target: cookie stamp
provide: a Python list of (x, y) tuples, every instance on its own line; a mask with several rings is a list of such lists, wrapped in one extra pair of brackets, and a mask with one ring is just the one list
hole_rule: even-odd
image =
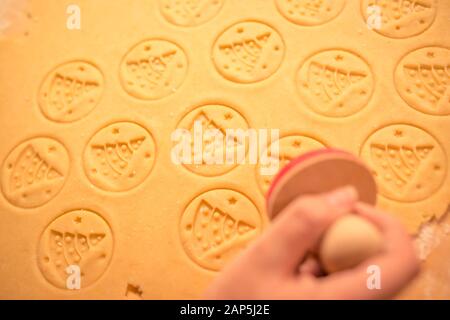
[(212, 58), (218, 72), (225, 78), (231, 81), (239, 83), (252, 83), (261, 81), (268, 78), (277, 71), (281, 64), (284, 57), (285, 46), (283, 40), (278, 32), (271, 27), (263, 23), (254, 21), (244, 21), (236, 24), (226, 29), (217, 39), (213, 47)]
[[(195, 174), (203, 176), (218, 176), (229, 172), (239, 164), (236, 160), (231, 163), (227, 163), (226, 158), (227, 151), (232, 151), (235, 156), (241, 152), (246, 153), (248, 149), (248, 138), (244, 139), (239, 139), (236, 131), (227, 133), (227, 130), (247, 130), (249, 126), (247, 119), (240, 113), (236, 110), (228, 106), (222, 105), (204, 105), (194, 109), (184, 116), (177, 126), (178, 129), (184, 129), (189, 131), (192, 138), (191, 143), (191, 163), (183, 163), (184, 167)], [(204, 133), (208, 130), (217, 130), (224, 138), (219, 146), (214, 139)], [(203, 134), (200, 138), (201, 149), (195, 147), (195, 124), (200, 125)], [(215, 164), (206, 163), (207, 156), (214, 157), (217, 153), (222, 154), (223, 163)], [(201, 164), (194, 161), (199, 155), (201, 158)]]
[[(313, 138), (301, 135), (289, 135), (291, 136), (286, 136), (279, 139), (279, 170), (280, 170), (297, 157), (310, 151), (325, 148), (324, 144)], [(269, 167), (272, 155), (267, 153), (270, 148), (270, 144), (264, 152), (270, 160), (266, 163), (259, 162), (256, 167), (256, 179), (261, 192), (265, 195), (268, 191), (273, 180), (276, 175), (261, 175), (262, 169), (263, 166)]]
[(65, 147), (59, 142), (51, 138), (43, 137), (37, 137), (25, 141), (14, 148), (7, 157), (3, 164), (1, 174), (1, 184), (3, 193), (6, 199), (12, 204), (18, 207), (25, 208), (34, 208), (44, 205), (56, 196), (62, 188), (66, 180), (69, 171), (70, 161), (68, 153)]
[(53, 121), (67, 123), (76, 121), (84, 117), (94, 109), (100, 101), (104, 88), (104, 79), (102, 73), (97, 67), (90, 63), (82, 61), (72, 61), (58, 66), (47, 75), (41, 84), (38, 95), (38, 102), (41, 110), (45, 117)]
[(215, 17), (220, 11), (225, 1), (226, 0), (159, 0), (160, 8), (162, 15), (171, 23), (179, 26), (190, 27), (197, 26), (205, 23)]
[(409, 105), (417, 110), (427, 114), (436, 115), (450, 115), (450, 49), (439, 47), (425, 47), (409, 53), (401, 60), (396, 69), (395, 74), (395, 79), (397, 90), (402, 97)]
[(310, 109), (319, 114), (330, 117), (344, 117), (352, 115), (358, 112), (364, 108), (372, 96), (374, 89), (374, 77), (369, 64), (357, 55), (345, 50), (326, 50), (313, 55), (304, 62), (297, 73), (297, 85), (298, 91)]
[(442, 185), (445, 179), (447, 168), (447, 159), (443, 149), (437, 140), (428, 132), (415, 126), (403, 124), (395, 124), (379, 129), (366, 140), (361, 151), (361, 156), (371, 168), (377, 181), (380, 193), (387, 198), (402, 202), (415, 202), (426, 199), (438, 190)]
[(109, 225), (99, 214), (86, 210), (74, 210), (60, 216), (51, 222), (42, 233), (40, 238), (38, 252), (38, 265), (41, 272), (45, 279), (54, 286), (62, 289), (66, 289), (66, 281), (68, 277), (66, 268), (71, 265), (75, 265), (80, 268), (81, 276), (81, 289), (89, 286), (99, 279), (105, 272), (111, 260), (113, 252), (113, 234)]
[(154, 39), (141, 42), (130, 49), (121, 62), (120, 71), (120, 77), (122, 85), (125, 91), (132, 96), (138, 99), (145, 100), (155, 100), (163, 98), (172, 94), (177, 91), (182, 84), (186, 76), (188, 67), (188, 62), (186, 54), (179, 46), (172, 42), (165, 40)]
[(85, 172), (90, 181), (96, 186), (104, 190), (117, 192), (130, 190), (143, 182), (150, 173), (154, 165), (156, 154), (156, 148), (152, 135), (144, 128), (136, 123), (128, 122), (116, 122), (101, 129), (91, 138), (84, 151), (84, 166)]
[(180, 226), (180, 236), (183, 247), (188, 256), (196, 263), (202, 267), (209, 270), (218, 271), (253, 239), (262, 231), (262, 218), (259, 211), (252, 201), (242, 193), (228, 189), (215, 189), (199, 195), (189, 203), (181, 217)]
[(287, 19), (296, 24), (304, 26), (312, 26), (324, 24), (332, 20), (338, 16), (345, 6), (345, 0), (275, 0), (279, 12)]
[(419, 35), (429, 28), (433, 23), (435, 19), (437, 10), (437, 0), (400, 0), (396, 1), (376, 0), (362, 0), (361, 7), (365, 21), (370, 21), (374, 11), (370, 8), (377, 8), (376, 13), (381, 17), (381, 25), (373, 30), (384, 36), (392, 38), (406, 38)]

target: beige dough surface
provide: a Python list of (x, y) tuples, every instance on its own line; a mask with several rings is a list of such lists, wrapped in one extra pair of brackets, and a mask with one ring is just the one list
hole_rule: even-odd
[[(415, 234), (423, 223), (443, 215), (450, 201), (450, 22), (449, 0), (396, 1), (378, 0), (317, 1), (309, 0), (77, 0), (16, 0), (16, 8), (0, 8), (0, 298), (98, 298), (131, 299), (198, 298), (220, 269), (268, 226), (264, 195), (272, 178), (259, 175), (260, 165), (246, 164), (233, 166), (177, 165), (171, 161), (171, 133), (178, 128), (190, 130), (195, 119), (207, 128), (269, 128), (280, 129), (281, 164), (304, 152), (326, 146), (344, 149), (359, 157), (372, 168), (380, 190), (378, 204), (400, 219)], [(64, 268), (71, 263), (82, 266), (82, 290), (64, 290)], [(81, 10), (81, 30), (66, 29), (68, 5), (77, 3)], [(369, 29), (365, 19), (373, 22), (373, 5), (381, 9), (381, 29)]]

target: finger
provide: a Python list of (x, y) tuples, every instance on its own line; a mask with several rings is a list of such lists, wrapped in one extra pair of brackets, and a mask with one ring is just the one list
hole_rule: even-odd
[[(319, 291), (323, 293), (325, 299), (382, 299), (391, 298), (412, 280), (419, 270), (419, 263), (414, 251), (413, 244), (409, 235), (401, 223), (396, 220), (391, 216), (384, 213), (379, 210), (367, 205), (358, 203), (355, 206), (356, 213), (366, 218), (374, 223), (380, 230), (384, 238), (385, 246), (381, 253), (369, 259), (355, 268), (329, 275), (329, 276), (319, 280)], [(373, 287), (375, 276), (380, 276), (379, 288)]]
[[(397, 245), (403, 245), (411, 242), (411, 238), (402, 224), (396, 219), (392, 215), (385, 213), (380, 210), (366, 204), (362, 203), (357, 203), (355, 206), (355, 213), (364, 218), (368, 220), (378, 227), (383, 236), (385, 240), (385, 251), (397, 250)], [(412, 254), (415, 255), (414, 251), (413, 246), (410, 246), (410, 250), (404, 253)]]
[(319, 241), (324, 231), (339, 217), (349, 212), (357, 200), (357, 191), (352, 187), (345, 187), (322, 195), (308, 196), (300, 197), (289, 204), (277, 217), (274, 221), (272, 226), (267, 231), (250, 249), (250, 253), (254, 260), (268, 268), (282, 272), (292, 274), (296, 274), (298, 270), (298, 266), (305, 256)]

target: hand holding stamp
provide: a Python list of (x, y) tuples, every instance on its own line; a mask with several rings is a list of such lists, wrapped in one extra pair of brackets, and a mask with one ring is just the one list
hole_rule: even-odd
[[(350, 154), (336, 150), (327, 149), (308, 153), (301, 156), (289, 163), (278, 175), (273, 182), (267, 196), (267, 207), (269, 216), (273, 219), (283, 209), (296, 198), (302, 195), (327, 192), (348, 185), (353, 186), (358, 193), (360, 201), (372, 205), (376, 204), (376, 184), (370, 172), (363, 163)], [(353, 267), (382, 250), (383, 240), (381, 234), (376, 227), (365, 219), (349, 213), (335, 222), (327, 231), (322, 239), (319, 250), (319, 257), (323, 269), (329, 273), (336, 272)]]
[[(389, 215), (373, 207), (376, 201), (376, 185), (371, 173), (361, 161), (346, 152), (328, 149), (313, 151), (293, 160), (275, 177), (267, 196), (267, 212), (272, 219), (276, 218), (270, 227), (239, 256), (227, 265), (204, 293), (208, 299), (369, 299), (391, 298), (413, 279), (419, 269), (411, 241), (403, 226)], [(374, 288), (368, 281), (368, 267), (373, 265), (382, 271), (382, 279)], [(322, 269), (311, 254), (318, 252)], [(320, 277), (322, 270), (329, 272), (328, 277)]]

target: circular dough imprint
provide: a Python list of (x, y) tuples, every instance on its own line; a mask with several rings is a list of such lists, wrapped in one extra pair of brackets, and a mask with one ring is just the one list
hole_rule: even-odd
[(214, 271), (218, 271), (253, 239), (262, 232), (262, 218), (260, 212), (251, 200), (242, 193), (228, 189), (214, 189), (199, 195), (188, 204), (182, 215), (180, 223), (180, 236), (183, 247), (189, 257), (196, 263), (202, 267)]
[(439, 47), (424, 47), (409, 53), (401, 60), (396, 69), (395, 74), (396, 87), (400, 95), (409, 105), (417, 110), (427, 114), (436, 115), (450, 115), (450, 49)]
[(38, 96), (38, 100), (41, 110), (46, 117), (51, 120), (64, 123), (73, 122), (84, 117), (93, 110), (100, 100), (104, 90), (104, 79), (100, 70), (92, 64), (84, 61), (72, 61), (58, 66), (47, 75), (43, 81), (39, 90)]
[(94, 185), (104, 190), (117, 192), (130, 190), (143, 182), (150, 173), (154, 165), (156, 154), (156, 148), (152, 135), (144, 128), (136, 123), (128, 122), (117, 122), (102, 128), (91, 138), (84, 151), (84, 168), (87, 176)]
[(130, 49), (123, 59), (120, 66), (120, 77), (122, 85), (126, 92), (137, 99), (146, 100), (158, 100), (170, 95), (177, 91), (184, 81), (188, 68), (188, 61), (185, 52), (176, 44), (166, 40), (152, 39), (141, 42)]
[(65, 269), (71, 265), (78, 266), (80, 271), (81, 279), (81, 289), (85, 288), (99, 279), (105, 272), (110, 262), (113, 252), (113, 234), (107, 222), (99, 215), (93, 212), (86, 210), (74, 210), (60, 216), (51, 222), (43, 232), (40, 238), (38, 252), (38, 266), (44, 277), (48, 282), (57, 287), (63, 289), (67, 289), (67, 280), (69, 275)]
[(413, 0), (405, 1), (383, 0), (362, 0), (361, 5), (362, 14), (367, 24), (376, 32), (387, 37), (394, 38), (406, 38), (419, 35), (429, 28), (433, 23), (435, 19), (437, 11), (437, 0)]
[(36, 137), (25, 141), (14, 148), (7, 157), (2, 165), (1, 174), (1, 185), (4, 196), (15, 206), (25, 208), (33, 208), (41, 206), (48, 202), (56, 196), (62, 188), (67, 178), (70, 165), (70, 161), (68, 153), (65, 147), (59, 142), (51, 138), (43, 137)]
[[(222, 175), (230, 171), (240, 164), (239, 160), (239, 155), (243, 156), (242, 160), (245, 160), (245, 156), (248, 150), (249, 142), (248, 136), (241, 140), (238, 135), (238, 129), (245, 133), (249, 128), (249, 124), (246, 118), (240, 113), (231, 107), (222, 105), (211, 104), (198, 107), (186, 114), (178, 124), (177, 129), (187, 130), (190, 134), (191, 141), (190, 150), (190, 163), (183, 163), (184, 167), (190, 171), (196, 174), (209, 177)], [(217, 132), (219, 137), (223, 136), (219, 143), (214, 139), (215, 135), (211, 137), (206, 134), (210, 129), (212, 133)], [(212, 159), (221, 159), (223, 163), (207, 163), (208, 157)], [(227, 163), (227, 155), (234, 155), (232, 163)], [(194, 135), (202, 133), (202, 136), (198, 138)], [(196, 146), (201, 144), (201, 150)], [(196, 158), (202, 156), (197, 162)]]
[(283, 40), (278, 32), (268, 25), (260, 22), (252, 21), (246, 21), (235, 24), (228, 28), (217, 38), (213, 47), (212, 58), (215, 65), (219, 73), (228, 80), (239, 83), (252, 83), (261, 81), (268, 78), (278, 70), (284, 57), (285, 46)]
[(447, 168), (447, 158), (441, 145), (430, 133), (413, 125), (395, 124), (380, 129), (373, 133), (364, 143), (360, 155), (372, 170), (378, 185), (381, 195), (393, 200), (404, 202), (414, 202), (426, 199), (439, 189), (445, 180)]
[(369, 101), (374, 91), (374, 77), (369, 64), (357, 55), (349, 51), (336, 49), (338, 50), (326, 50), (313, 55), (304, 62), (297, 73), (297, 85), (298, 91), (310, 109), (319, 114), (329, 117), (344, 117), (352, 115), (363, 109)]

